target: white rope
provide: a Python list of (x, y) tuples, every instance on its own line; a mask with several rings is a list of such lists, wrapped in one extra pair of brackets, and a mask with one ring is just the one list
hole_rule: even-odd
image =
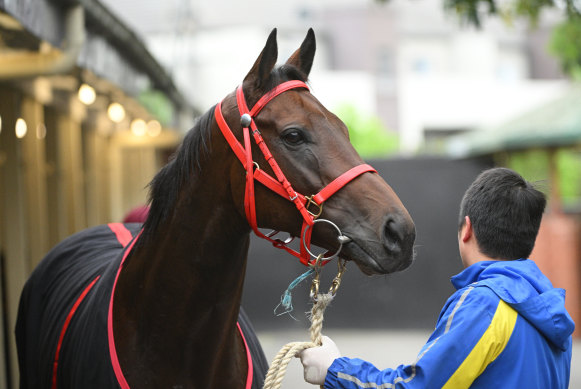
[(287, 370), (289, 362), (303, 350), (309, 348), (322, 345), (322, 329), (324, 312), (329, 303), (333, 300), (334, 294), (328, 293), (326, 294), (318, 294), (311, 311), (311, 325), (309, 330), (311, 339), (311, 342), (292, 342), (285, 345), (279, 352), (273, 360), (266, 376), (263, 389), (278, 389), (281, 385)]

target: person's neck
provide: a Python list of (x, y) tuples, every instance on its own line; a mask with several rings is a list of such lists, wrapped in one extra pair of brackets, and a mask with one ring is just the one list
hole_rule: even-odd
[(467, 257), (463, 260), (465, 267), (468, 267), (477, 263), (487, 261), (501, 261), (506, 260), (501, 258), (496, 258), (490, 257), (485, 254), (484, 254), (479, 250), (477, 249), (465, 256)]

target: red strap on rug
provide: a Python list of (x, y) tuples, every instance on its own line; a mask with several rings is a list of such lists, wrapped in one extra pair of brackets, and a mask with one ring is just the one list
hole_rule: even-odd
[(116, 235), (117, 239), (124, 249), (130, 242), (133, 238), (133, 237), (130, 231), (126, 228), (124, 224), (120, 223), (109, 223), (108, 226), (111, 230)]
[[(78, 308), (84, 299), (99, 279), (101, 276), (97, 276), (83, 291), (79, 296), (73, 305), (66, 318), (60, 334), (54, 358), (51, 389), (57, 389), (57, 382), (58, 364), (63, 340), (72, 319)], [(109, 223), (108, 226), (115, 235), (119, 243), (125, 248), (133, 238), (131, 232), (121, 223)]]
[(79, 306), (83, 300), (95, 284), (99, 280), (100, 276), (97, 276), (83, 291), (77, 299), (66, 317), (65, 322), (62, 328), (57, 345), (53, 366), (52, 382), (51, 387), (53, 389), (57, 389), (58, 367), (61, 347), (64, 339), (65, 334), (71, 321)]
[[(99, 279), (101, 276), (97, 276), (83, 291), (79, 296), (73, 305), (66, 318), (60, 333), (59, 339), (58, 341), (53, 364), (53, 371), (51, 389), (57, 389), (57, 384), (58, 364), (63, 340), (72, 319), (78, 308), (84, 299)], [(109, 223), (108, 226), (115, 235), (119, 243), (125, 248), (133, 238), (131, 232), (121, 223)]]
[[(137, 239), (130, 242), (129, 247), (125, 251), (116, 274), (112, 289), (111, 296), (109, 304), (107, 325), (108, 329), (108, 340), (110, 356), (113, 369), (119, 385), (122, 389), (128, 389), (130, 388), (125, 378), (121, 368), (116, 350), (113, 333), (113, 304), (116, 285), (123, 265), (126, 259)], [(122, 230), (118, 225), (117, 227), (118, 231)], [(130, 233), (122, 224), (121, 226)], [(111, 223), (115, 225), (120, 223)]]
[(247, 360), (247, 377), (245, 389), (251, 389), (252, 385), (253, 375), (253, 364), (250, 351), (244, 335), (239, 323), (237, 321), (237, 327), (244, 344)]
[[(118, 358), (113, 335), (113, 322), (112, 318), (113, 310), (113, 301), (116, 284), (124, 262), (132, 248), (135, 241), (132, 242), (133, 237), (130, 231), (121, 223), (111, 223), (107, 225), (115, 234), (118, 240), (125, 249), (131, 241), (131, 245), (124, 254), (115, 278), (112, 290), (108, 313), (108, 341), (111, 361), (116, 378), (118, 383), (122, 389), (130, 389), (122, 371)], [(81, 301), (99, 278), (98, 276), (85, 290), (79, 298), (71, 311), (63, 329), (57, 350), (57, 354), (55, 360), (53, 375), (53, 385), (51, 389), (56, 389), (56, 377), (58, 357), (61, 342), (69, 322)], [(250, 351), (243, 333), (237, 321), (237, 328), (243, 340), (246, 353), (248, 367), (246, 384), (245, 389), (251, 389), (253, 377), (253, 364)]]

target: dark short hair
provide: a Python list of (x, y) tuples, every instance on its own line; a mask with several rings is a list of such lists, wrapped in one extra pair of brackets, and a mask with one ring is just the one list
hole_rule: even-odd
[(545, 195), (534, 187), (516, 172), (506, 168), (494, 168), (482, 172), (471, 185), (465, 193), (460, 206), (459, 223), (459, 230), (463, 226), (465, 216), (469, 216), (480, 251), (487, 256), (496, 259), (510, 260), (528, 257), (533, 249), (546, 203)]

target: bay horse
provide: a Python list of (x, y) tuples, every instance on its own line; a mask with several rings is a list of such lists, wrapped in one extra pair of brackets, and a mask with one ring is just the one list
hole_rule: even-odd
[[(365, 164), (349, 142), (347, 127), (311, 94), (306, 83), (315, 53), (315, 35), (311, 28), (301, 45), (282, 66), (275, 67), (278, 55), (275, 29), (240, 87), (203, 115), (189, 131), (172, 160), (155, 176), (150, 185), (150, 212), (143, 226), (136, 224), (113, 224), (91, 228), (71, 236), (51, 250), (31, 275), (22, 293), (16, 330), (22, 388), (259, 388), (265, 374), (264, 356), (240, 307), (251, 230), (291, 253), (306, 264), (313, 264), (310, 242), (356, 264), (367, 275), (392, 273), (407, 267), (412, 262), (415, 228), (412, 219), (394, 191), (370, 166)], [(285, 232), (300, 239), (300, 251), (294, 252), (283, 241), (270, 234), (264, 234), (257, 228), (267, 228)]]

